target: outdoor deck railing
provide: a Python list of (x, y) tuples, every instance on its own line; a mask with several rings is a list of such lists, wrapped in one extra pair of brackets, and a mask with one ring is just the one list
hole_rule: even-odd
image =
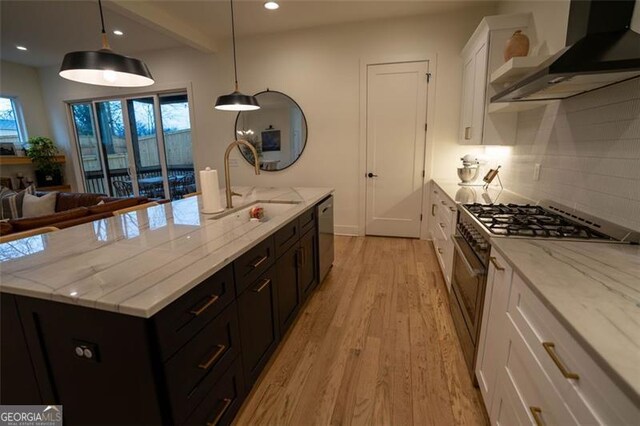
[[(167, 197), (162, 184), (148, 185), (139, 185), (140, 195), (155, 198), (163, 198), (178, 199), (187, 193), (191, 192), (195, 192), (195, 172), (193, 167), (170, 167), (168, 170), (170, 197)], [(128, 173), (127, 169), (110, 170), (109, 179), (111, 195), (121, 197), (134, 195), (132, 189), (126, 190), (128, 184), (130, 188), (131, 179)], [(85, 173), (85, 179), (86, 191), (93, 193), (109, 194), (109, 190), (105, 186), (104, 174), (100, 171), (91, 171)], [(138, 179), (157, 177), (162, 175), (160, 168), (153, 168), (155, 169), (142, 170), (138, 172)], [(117, 181), (128, 183), (118, 188), (113, 184)]]

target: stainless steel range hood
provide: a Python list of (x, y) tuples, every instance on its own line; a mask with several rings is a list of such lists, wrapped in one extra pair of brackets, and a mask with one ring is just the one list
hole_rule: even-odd
[(491, 98), (491, 103), (535, 101), (564, 99), (640, 76), (640, 35), (629, 28), (636, 0), (571, 0), (566, 47), (542, 64), (534, 71)]

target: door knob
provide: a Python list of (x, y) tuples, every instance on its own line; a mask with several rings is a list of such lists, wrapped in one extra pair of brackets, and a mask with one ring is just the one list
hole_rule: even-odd
[(379, 176), (370, 172), (366, 175), (370, 178), (378, 177)]

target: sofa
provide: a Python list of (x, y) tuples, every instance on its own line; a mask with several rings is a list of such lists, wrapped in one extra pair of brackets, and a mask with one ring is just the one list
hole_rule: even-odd
[[(153, 200), (143, 197), (116, 198), (107, 196), (102, 194), (84, 193), (60, 192), (56, 196), (55, 213), (47, 215), (34, 217), (13, 219), (0, 223), (0, 235), (3, 236), (18, 232), (22, 232), (38, 228), (51, 226), (61, 229), (113, 216), (114, 211), (157, 200)], [(36, 193), (40, 197), (46, 193)]]

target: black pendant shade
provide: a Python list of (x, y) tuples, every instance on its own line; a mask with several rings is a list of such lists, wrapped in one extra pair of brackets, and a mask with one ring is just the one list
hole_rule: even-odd
[(230, 0), (232, 27), (233, 57), (234, 65), (235, 87), (235, 91), (227, 95), (218, 96), (214, 109), (226, 111), (250, 111), (260, 109), (260, 106), (255, 96), (243, 95), (238, 89), (237, 67), (236, 58), (235, 31), (233, 1), (234, 0)]
[(226, 95), (219, 96), (214, 107), (219, 110), (230, 111), (248, 111), (260, 109), (257, 99), (253, 96), (245, 95), (235, 90), (233, 93)]
[(64, 58), (59, 72), (60, 76), (66, 79), (82, 83), (95, 85), (117, 87), (139, 87), (152, 85), (154, 81), (149, 70), (144, 62), (138, 59), (125, 56), (116, 53), (111, 50), (106, 35), (101, 0), (98, 1), (102, 30), (102, 49), (95, 51), (79, 51), (67, 53)]
[(63, 60), (59, 75), (64, 78), (82, 83), (105, 86), (126, 87), (139, 87), (152, 85), (154, 81), (152, 75), (144, 62), (140, 60), (115, 53), (107, 48), (96, 51), (80, 51), (67, 53)]

